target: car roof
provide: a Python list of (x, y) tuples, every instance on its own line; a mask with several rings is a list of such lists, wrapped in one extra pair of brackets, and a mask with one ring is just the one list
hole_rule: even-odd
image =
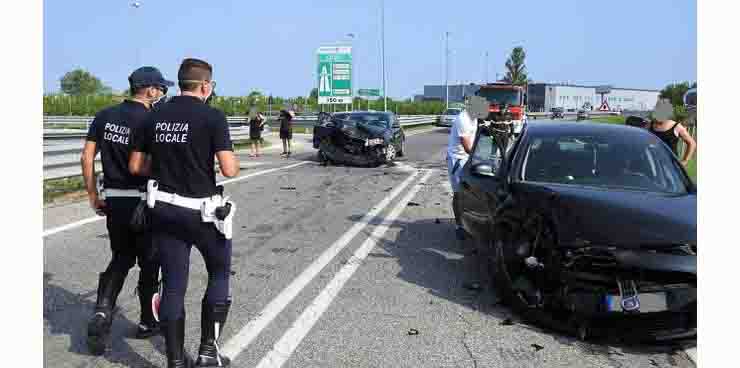
[(527, 134), (539, 136), (551, 136), (570, 135), (574, 134), (583, 135), (593, 134), (595, 135), (614, 134), (640, 137), (653, 136), (650, 132), (644, 129), (629, 126), (621, 124), (612, 124), (596, 122), (588, 120), (556, 122), (535, 121), (529, 120), (527, 123)]

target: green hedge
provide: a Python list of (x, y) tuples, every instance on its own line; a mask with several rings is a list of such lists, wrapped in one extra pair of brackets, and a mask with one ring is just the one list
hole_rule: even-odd
[[(43, 115), (64, 116), (92, 116), (101, 109), (120, 103), (126, 97), (119, 95), (99, 95), (75, 96), (57, 94), (43, 96)], [(257, 107), (258, 111), (267, 112), (269, 108), (265, 98), (243, 97), (224, 97), (220, 96), (214, 98), (211, 105), (222, 110), (228, 116), (243, 116), (248, 114), (251, 106)], [(389, 98), (387, 103), (389, 110), (402, 115), (438, 115), (444, 112), (445, 108), (444, 102), (432, 101), (416, 102), (408, 101), (395, 101)], [(293, 99), (301, 111), (304, 107), (310, 111), (332, 111), (332, 107), (328, 105), (317, 106), (315, 99), (304, 105), (304, 98)], [(284, 108), (290, 108), (293, 104), (280, 97), (273, 97), (272, 111), (278, 111)], [(382, 111), (384, 106), (383, 98), (369, 101), (369, 110)], [(354, 102), (355, 109), (367, 109), (368, 101), (356, 98)], [(336, 107), (337, 111), (343, 111), (345, 106), (341, 105)]]

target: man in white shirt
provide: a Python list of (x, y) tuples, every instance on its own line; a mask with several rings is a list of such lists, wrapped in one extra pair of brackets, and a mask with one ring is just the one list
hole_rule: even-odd
[(453, 212), (455, 216), (456, 226), (456, 234), (459, 240), (463, 240), (465, 232), (461, 227), (459, 205), (460, 207), (460, 180), (462, 173), (463, 167), (466, 163), (471, 153), (477, 128), (477, 122), (470, 115), (468, 111), (468, 99), (466, 99), (466, 107), (456, 118), (451, 128), (448, 140), (447, 159), (449, 178), (453, 192)]

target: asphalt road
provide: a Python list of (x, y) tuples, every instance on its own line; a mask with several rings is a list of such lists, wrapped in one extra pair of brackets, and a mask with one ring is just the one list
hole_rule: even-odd
[[(409, 132), (406, 155), (395, 167), (361, 168), (319, 166), (306, 136), (298, 136), (294, 157), (282, 160), (274, 149), (258, 159), (242, 156), (242, 179), (225, 184), (227, 191), (238, 204), (233, 245), (232, 307), (222, 340), (223, 351), (233, 358), (233, 367), (669, 367), (693, 367), (683, 351), (670, 347), (633, 347), (589, 344), (521, 322), (496, 300), (495, 287), (483, 279), (484, 291), (469, 290), (463, 285), (479, 278), (470, 245), (454, 240), (449, 188), (444, 157), (448, 129), (436, 129), (428, 133)], [(103, 271), (110, 257), (104, 221), (87, 220), (92, 214), (85, 203), (73, 203), (44, 209), (44, 362), (47, 367), (166, 367), (162, 337), (139, 341), (132, 338), (138, 316), (138, 301), (133, 292), (138, 271), (133, 268), (119, 299), (120, 312), (114, 322), (112, 350), (101, 357), (90, 356), (85, 345), (85, 325), (94, 308), (97, 273)], [(199, 253), (193, 248), (186, 306), (187, 319), (186, 348), (195, 354), (199, 340), (200, 304), (206, 281), (205, 267)], [(514, 324), (501, 324), (510, 317)]]

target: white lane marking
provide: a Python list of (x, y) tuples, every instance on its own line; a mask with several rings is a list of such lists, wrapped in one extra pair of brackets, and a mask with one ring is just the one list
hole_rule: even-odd
[(417, 131), (413, 131), (407, 134), (404, 135), (407, 137), (417, 135), (425, 133), (434, 132), (434, 131), (443, 130), (439, 127), (434, 127), (434, 128), (423, 130)]
[[(42, 238), (64, 231), (97, 221), (103, 220), (107, 217), (101, 216), (94, 216), (68, 224), (46, 230), (42, 234)], [(253, 177), (268, 174), (274, 172), (291, 168), (311, 163), (311, 161), (302, 161), (295, 164), (280, 167), (261, 171), (231, 179), (219, 182), (218, 185), (231, 183), (247, 179)]]
[[(422, 186), (416, 185), (400, 201), (384, 221), (376, 227), (371, 234), (320, 293), (298, 318), (289, 329), (258, 364), (257, 368), (279, 368), (286, 362), (306, 335), (316, 323), (360, 265), (377, 243), (381, 239), (392, 224), (402, 213), (410, 200), (414, 198)], [(421, 178), (420, 183), (425, 183), (433, 171), (429, 171)]]
[(336, 255), (346, 247), (355, 236), (359, 233), (407, 187), (417, 176), (419, 171), (413, 173), (376, 205), (327, 249), (268, 304), (262, 310), (255, 318), (251, 320), (223, 346), (222, 353), (232, 359), (244, 350), (277, 315), (318, 275), (323, 268), (331, 262)]
[(698, 366), (699, 363), (698, 362), (697, 347), (693, 347), (689, 348), (686, 348), (685, 351), (689, 358), (694, 364), (694, 365)]

